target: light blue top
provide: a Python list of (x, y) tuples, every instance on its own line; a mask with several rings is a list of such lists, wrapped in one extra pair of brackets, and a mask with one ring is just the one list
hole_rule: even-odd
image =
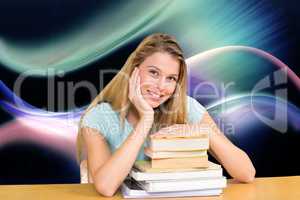
[[(119, 113), (113, 110), (110, 104), (105, 102), (102, 102), (93, 108), (83, 117), (81, 127), (86, 127), (93, 128), (99, 131), (106, 139), (109, 145), (112, 152), (114, 152), (125, 140), (132, 131), (133, 129), (132, 125), (125, 119), (124, 128), (123, 130), (120, 124)], [(187, 96), (188, 121), (190, 123), (196, 123), (200, 121), (202, 117), (206, 110), (198, 101), (191, 97)], [(136, 160), (145, 160), (144, 148), (142, 147)]]

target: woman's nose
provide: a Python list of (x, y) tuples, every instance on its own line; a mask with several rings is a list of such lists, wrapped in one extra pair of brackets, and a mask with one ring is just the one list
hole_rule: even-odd
[(166, 84), (166, 79), (163, 77), (161, 77), (157, 82), (157, 87), (160, 91), (164, 91), (167, 85)]

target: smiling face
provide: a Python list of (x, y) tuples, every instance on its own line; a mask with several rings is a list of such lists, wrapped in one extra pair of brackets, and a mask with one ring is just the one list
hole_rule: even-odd
[(154, 109), (169, 99), (175, 91), (177, 82), (179, 77), (180, 65), (179, 61), (167, 53), (156, 52), (145, 59), (139, 66), (140, 72), (139, 74), (141, 79), (141, 92), (144, 98)]

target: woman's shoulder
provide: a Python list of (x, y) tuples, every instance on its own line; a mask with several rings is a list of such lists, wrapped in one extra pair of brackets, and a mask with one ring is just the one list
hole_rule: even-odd
[(199, 122), (203, 116), (206, 111), (205, 107), (199, 103), (196, 99), (192, 97), (187, 95), (187, 102), (188, 120), (189, 122), (194, 123)]
[(188, 102), (196, 100), (196, 99), (188, 95), (187, 96), (187, 100)]
[(103, 114), (103, 112), (112, 113), (116, 112), (112, 109), (112, 108), (111, 104), (108, 102), (102, 102), (100, 103), (99, 103), (90, 109), (88, 112), (99, 112)]
[(102, 102), (94, 106), (85, 113), (83, 114), (81, 124), (80, 122), (80, 127), (86, 127), (93, 128), (101, 132), (102, 135), (107, 138), (109, 136), (110, 130), (112, 125), (118, 122), (118, 117), (117, 119), (116, 113), (112, 108), (109, 102)]
[(190, 108), (194, 106), (199, 107), (203, 108), (201, 109), (206, 109), (204, 107), (199, 101), (192, 97), (188, 95), (187, 96), (187, 104), (188, 108)]
[(106, 102), (101, 102), (94, 106), (85, 113), (83, 117), (83, 122), (87, 122), (94, 123), (108, 120), (112, 120), (116, 114), (116, 113), (112, 108), (110, 103)]

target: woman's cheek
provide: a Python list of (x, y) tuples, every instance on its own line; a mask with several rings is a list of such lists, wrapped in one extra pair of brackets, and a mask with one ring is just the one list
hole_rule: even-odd
[(141, 90), (142, 90), (146, 91), (147, 89), (153, 87), (155, 84), (155, 82), (148, 78), (142, 80), (141, 78), (141, 81), (140, 86)]
[(176, 87), (176, 84), (173, 84), (169, 86), (166, 90), (166, 94), (171, 96), (175, 91)]

